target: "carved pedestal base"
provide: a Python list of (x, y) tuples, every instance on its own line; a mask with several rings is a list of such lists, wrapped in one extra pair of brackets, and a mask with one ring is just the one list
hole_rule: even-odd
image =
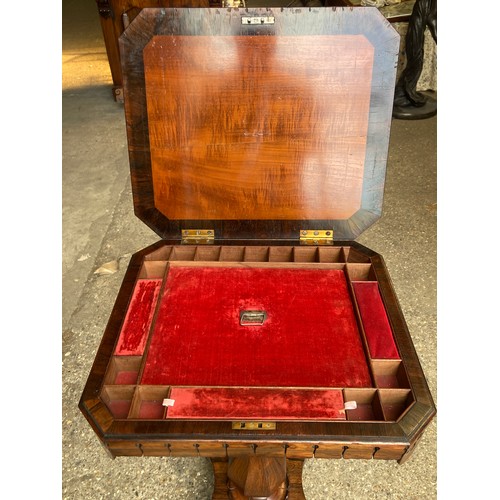
[(234, 458), (227, 461), (217, 461), (212, 459), (215, 481), (213, 500), (305, 500), (302, 485), (302, 475), (303, 461), (280, 458), (259, 457), (255, 456)]

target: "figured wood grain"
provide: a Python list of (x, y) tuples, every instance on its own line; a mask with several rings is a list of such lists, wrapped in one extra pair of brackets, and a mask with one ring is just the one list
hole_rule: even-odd
[[(182, 228), (213, 229), (217, 239), (295, 239), (301, 229), (333, 228), (337, 239), (354, 239), (376, 221), (381, 215), (399, 40), (399, 36), (376, 9), (144, 9), (122, 35), (120, 42), (124, 79), (125, 108), (135, 214), (163, 238), (177, 238)], [(245, 178), (234, 178), (234, 170), (224, 171), (213, 162), (199, 168), (210, 169), (210, 182), (217, 193), (213, 209), (207, 195), (204, 202), (196, 201), (193, 208), (179, 207), (160, 198), (156, 193), (170, 195), (171, 186), (156, 185), (153, 175), (153, 154), (150, 141), (151, 130), (146, 87), (144, 50), (157, 37), (212, 38), (202, 63), (210, 67), (219, 68), (232, 52), (236, 59), (232, 64), (241, 65), (233, 38), (260, 39), (253, 45), (264, 48), (280, 38), (297, 39), (359, 38), (374, 49), (370, 88), (361, 194), (357, 199), (361, 206), (348, 218), (325, 218), (335, 213), (323, 204), (324, 218), (320, 213), (326, 188), (316, 178), (326, 175), (324, 171), (315, 170), (315, 161), (304, 161), (304, 149), (298, 149), (303, 161), (298, 171), (281, 165), (271, 169), (273, 175), (253, 176), (253, 166), (244, 172)], [(317, 66), (337, 64), (315, 56), (316, 44), (305, 41), (303, 46), (310, 50), (298, 50), (296, 59), (297, 75), (292, 71), (289, 85), (298, 84), (297, 97), (311, 98), (312, 88), (322, 88), (325, 96), (330, 92), (341, 92), (318, 84)], [(240, 138), (245, 137), (247, 142), (238, 144), (238, 149), (256, 155), (258, 146), (265, 152), (270, 138), (283, 138), (281, 129), (270, 127), (265, 114), (255, 105), (251, 123), (258, 125), (235, 135)], [(328, 118), (318, 107), (310, 109), (287, 98), (290, 114), (302, 109), (308, 117)], [(224, 78), (217, 104), (224, 108), (231, 85), (242, 85), (241, 80)], [(254, 26), (241, 23), (245, 16), (274, 16), (275, 24)], [(198, 165), (182, 168), (193, 180), (192, 191), (205, 189), (199, 182)], [(308, 140), (314, 145), (317, 140), (323, 145), (334, 139), (314, 136), (314, 127), (324, 131), (322, 123), (315, 123)], [(278, 185), (277, 201), (269, 200), (269, 190), (265, 184), (272, 181)], [(251, 197), (256, 195), (275, 211), (265, 214)], [(183, 131), (189, 124), (177, 124), (176, 140), (187, 136)], [(310, 200), (315, 188), (320, 208), (311, 208)], [(313, 86), (302, 73), (306, 67), (316, 79)], [(227, 138), (222, 148), (231, 155), (234, 145)], [(165, 58), (164, 78), (173, 70), (171, 62)], [(184, 106), (176, 116), (197, 115)], [(249, 68), (237, 70), (240, 75), (258, 71), (249, 64)], [(219, 47), (224, 42), (231, 47), (216, 52), (209, 47)], [(251, 195), (249, 201), (240, 193), (242, 185)], [(292, 117), (284, 126), (296, 125), (302, 122)], [(236, 218), (232, 210), (245, 212), (245, 218)], [(258, 160), (256, 165), (257, 173), (267, 170)], [(219, 154), (214, 140), (211, 148), (214, 158)], [(293, 180), (306, 180), (303, 186), (292, 186)], [(262, 66), (260, 74), (264, 76), (272, 74)], [(305, 214), (293, 206), (296, 202), (304, 208)], [(228, 183), (233, 183), (235, 192), (229, 192)], [(276, 207), (281, 199), (284, 214)], [(247, 81), (247, 85), (259, 86), (259, 82)], [(163, 179), (180, 174), (171, 171)], [(229, 195), (227, 201), (220, 198), (225, 191)], [(181, 93), (179, 104), (187, 104)], [(264, 184), (264, 189), (256, 189), (259, 182)], [(256, 215), (248, 211), (256, 205)], [(311, 70), (310, 58), (317, 63)], [(278, 60), (273, 71), (283, 64)], [(342, 193), (342, 185), (333, 192)], [(215, 186), (220, 179), (222, 189)], [(325, 53), (319, 41), (320, 53)], [(206, 107), (201, 112), (209, 116)], [(231, 120), (233, 128), (238, 121)], [(165, 130), (159, 127), (161, 137)], [(354, 93), (356, 84), (351, 81)], [(186, 200), (197, 198), (189, 195)], [(276, 135), (260, 135), (269, 132)], [(296, 175), (305, 171), (308, 175)], [(240, 106), (248, 105), (242, 100)], [(154, 145), (158, 137), (152, 139)]]
[(296, 460), (286, 459), (287, 475), (288, 484), (287, 489), (287, 500), (306, 500), (303, 489), (302, 482), (302, 473), (304, 464), (303, 460)]
[(269, 37), (156, 36), (144, 50), (145, 75), (152, 168), (156, 207), (169, 219), (347, 219), (360, 209), (367, 133), (374, 48), (362, 35)]
[(263, 498), (275, 500), (280, 500), (285, 498), (286, 463), (284, 459), (251, 456), (247, 457), (236, 458), (230, 461), (227, 472), (229, 480), (234, 485), (235, 489), (240, 491), (243, 495), (235, 495), (234, 498), (240, 498), (243, 500), (249, 497), (254, 498)]
[(212, 500), (228, 500), (227, 472), (228, 466), (228, 462), (225, 460), (211, 459), (211, 463), (213, 468), (214, 480), (214, 488), (212, 496)]

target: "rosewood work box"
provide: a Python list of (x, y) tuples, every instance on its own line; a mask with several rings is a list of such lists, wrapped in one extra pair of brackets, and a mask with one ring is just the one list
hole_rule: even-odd
[(135, 214), (162, 238), (159, 242), (133, 255), (81, 398), (79, 407), (111, 456), (209, 457), (216, 477), (213, 498), (304, 498), (301, 482), (302, 462), (309, 457), (406, 461), (436, 410), (382, 256), (353, 240), (381, 217), (399, 40), (398, 34), (375, 8), (258, 9), (143, 9), (120, 38), (126, 124)]

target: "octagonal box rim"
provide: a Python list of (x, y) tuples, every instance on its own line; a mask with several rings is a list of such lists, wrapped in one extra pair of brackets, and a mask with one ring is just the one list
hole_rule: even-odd
[[(413, 401), (395, 421), (298, 421), (288, 422), (276, 419), (278, 427), (275, 431), (235, 431), (231, 429), (231, 420), (185, 420), (135, 419), (115, 418), (102, 400), (102, 392), (105, 385), (105, 379), (124, 320), (123, 311), (127, 310), (137, 280), (140, 276), (145, 262), (156, 262), (147, 258), (153, 256), (170, 255), (173, 248), (185, 248), (176, 240), (161, 240), (133, 254), (78, 406), (102, 442), (122, 439), (126, 441), (143, 442), (162, 440), (184, 440), (198, 438), (202, 441), (219, 442), (223, 441), (254, 442), (277, 440), (285, 444), (314, 439), (323, 442), (363, 443), (375, 446), (382, 443), (388, 446), (405, 444), (409, 450), (416, 442), (436, 413), (435, 407), (385, 266), (382, 256), (357, 242), (341, 242), (325, 248), (344, 250), (347, 266), (350, 254), (354, 265), (373, 267), (373, 272), (393, 325), (402, 361), (408, 374), (409, 388)], [(278, 247), (286, 247), (292, 242), (279, 242)], [(248, 245), (261, 246), (262, 242), (253, 241)], [(232, 243), (238, 246), (242, 243), (238, 240)], [(232, 246), (225, 241), (222, 246)]]

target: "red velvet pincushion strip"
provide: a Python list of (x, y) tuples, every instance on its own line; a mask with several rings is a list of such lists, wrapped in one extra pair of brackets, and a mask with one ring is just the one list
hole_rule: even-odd
[(377, 359), (399, 359), (399, 355), (385, 309), (378, 288), (378, 283), (374, 282), (353, 282), (353, 286), (367, 340), (371, 357)]
[(333, 420), (345, 420), (345, 415), (342, 390), (303, 390), (281, 389), (241, 388), (173, 388), (171, 391), (169, 398), (174, 400), (174, 405), (167, 408), (167, 418), (196, 419), (228, 419), (232, 420), (247, 419), (264, 420), (268, 419)]
[(136, 284), (120, 335), (115, 351), (115, 355), (141, 355), (143, 354), (149, 330), (154, 313), (162, 279), (139, 279)]
[[(335, 270), (194, 267), (178, 267), (170, 268), (147, 356), (141, 383), (151, 384), (196, 386), (323, 387), (371, 387), (371, 381), (343, 271)], [(239, 316), (241, 310), (265, 310), (269, 316), (262, 326), (239, 326)]]

